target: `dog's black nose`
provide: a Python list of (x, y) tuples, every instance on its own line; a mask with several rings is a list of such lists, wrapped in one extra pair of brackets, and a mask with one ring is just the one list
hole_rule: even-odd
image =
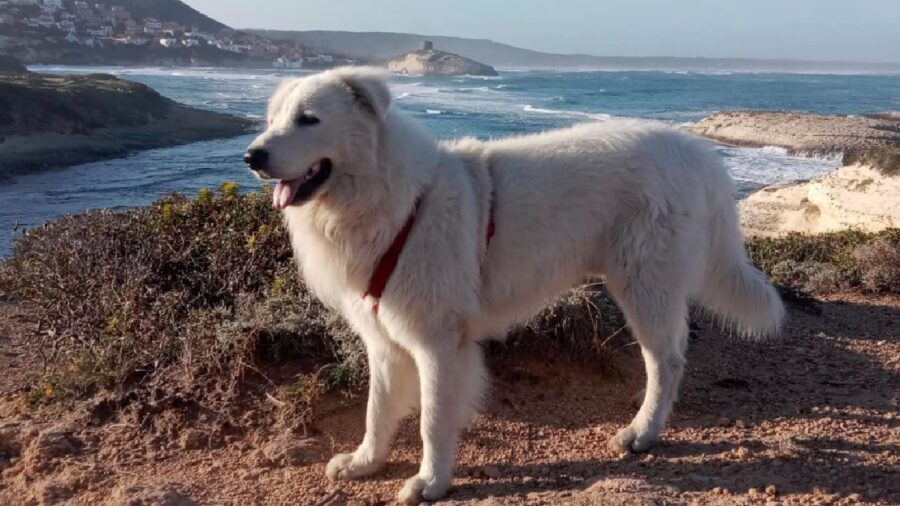
[(250, 170), (258, 171), (266, 169), (268, 163), (269, 155), (267, 151), (263, 149), (257, 149), (256, 148), (247, 150), (243, 157), (244, 162), (252, 169)]

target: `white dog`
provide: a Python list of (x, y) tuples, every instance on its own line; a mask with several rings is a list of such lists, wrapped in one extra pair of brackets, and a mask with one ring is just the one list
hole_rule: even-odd
[(633, 421), (610, 440), (621, 451), (645, 451), (657, 440), (676, 397), (685, 362), (688, 306), (693, 302), (708, 308), (748, 336), (776, 333), (783, 317), (783, 306), (775, 290), (747, 259), (736, 217), (733, 185), (720, 161), (704, 142), (657, 124), (613, 121), (494, 141), (467, 139), (440, 144), (419, 124), (392, 106), (385, 74), (372, 68), (341, 68), (282, 83), (270, 101), (267, 129), (252, 142), (244, 159), (260, 177), (278, 179), (273, 205), (283, 211), (301, 273), (313, 293), (344, 316), (366, 344), (371, 374), (364, 439), (353, 453), (335, 455), (326, 467), (331, 479), (356, 479), (375, 473), (385, 462), (399, 421), (418, 407), (421, 411), (422, 460), (419, 472), (404, 484), (398, 499), (409, 504), (441, 498), (450, 487), (459, 437), (482, 398), (486, 381), (480, 340), (502, 337), (510, 326), (525, 321), (556, 295), (592, 275), (602, 274), (642, 348), (648, 378), (643, 403)]

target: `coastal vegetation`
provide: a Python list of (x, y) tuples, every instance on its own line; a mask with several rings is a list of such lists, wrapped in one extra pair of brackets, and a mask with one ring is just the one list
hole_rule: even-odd
[[(280, 215), (271, 209), (268, 188), (242, 194), (235, 183), (226, 183), (216, 190), (202, 190), (195, 199), (172, 194), (147, 207), (118, 212), (98, 211), (63, 217), (19, 236), (11, 256), (0, 265), (0, 296), (17, 304), (40, 329), (35, 345), (47, 351), (47, 369), (21, 398), (22, 411), (50, 410), (102, 394), (105, 408), (124, 409), (151, 396), (181, 399), (185, 403), (227, 411), (249, 397), (265, 401), (267, 393), (279, 401), (268, 410), (273, 420), (284, 419), (284, 410), (305, 415), (290, 419), (300, 426), (314, 419), (316, 399), (325, 391), (357, 392), (365, 379), (364, 353), (359, 341), (345, 324), (306, 290), (296, 271)], [(754, 238), (746, 242), (754, 262), (790, 291), (824, 295), (837, 292), (900, 293), (900, 229), (875, 234), (853, 231), (812, 236), (793, 234), (780, 238)], [(513, 331), (506, 343), (489, 345), (494, 358), (514, 354), (563, 356), (615, 371), (614, 354), (630, 341), (621, 314), (604, 290), (602, 280), (593, 280), (550, 303), (532, 322)], [(272, 370), (291, 371), (290, 381), (275, 381)]]
[[(900, 176), (900, 143), (895, 145), (877, 144), (858, 149), (846, 151), (843, 156), (843, 163), (846, 165), (859, 164), (871, 166), (879, 171), (883, 176)], [(898, 129), (900, 129), (900, 122), (898, 122)]]

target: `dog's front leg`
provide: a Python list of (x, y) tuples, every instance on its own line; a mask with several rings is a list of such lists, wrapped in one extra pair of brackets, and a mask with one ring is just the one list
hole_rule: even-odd
[(417, 504), (424, 500), (437, 500), (444, 496), (451, 485), (455, 463), (457, 445), (462, 431), (470, 420), (481, 398), (486, 375), (480, 347), (475, 343), (450, 338), (426, 343), (411, 350), (418, 370), (421, 390), (421, 435), (423, 442), (423, 457), (418, 474), (407, 480), (398, 497), (401, 502), (408, 504)]
[(418, 381), (415, 364), (409, 354), (399, 346), (385, 339), (366, 339), (366, 344), (370, 375), (366, 419), (366, 431), (363, 441), (353, 453), (337, 454), (331, 459), (326, 468), (326, 475), (331, 479), (355, 479), (367, 476), (379, 470), (386, 461), (392, 441), (400, 421), (403, 417), (412, 412), (418, 403)]

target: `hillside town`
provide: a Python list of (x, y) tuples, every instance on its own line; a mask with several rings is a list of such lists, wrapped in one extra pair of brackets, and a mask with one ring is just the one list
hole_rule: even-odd
[(91, 2), (83, 0), (0, 0), (0, 35), (17, 36), (32, 35), (31, 39), (45, 43), (66, 44), (99, 49), (115, 46), (131, 46), (168, 49), (185, 48), (211, 48), (241, 56), (255, 62), (269, 64), (277, 68), (321, 68), (341, 64), (355, 63), (353, 59), (330, 54), (321, 54), (292, 42), (277, 42), (222, 26), (215, 30), (205, 30), (195, 24), (189, 26), (174, 20), (135, 16), (125, 6), (108, 3)]

